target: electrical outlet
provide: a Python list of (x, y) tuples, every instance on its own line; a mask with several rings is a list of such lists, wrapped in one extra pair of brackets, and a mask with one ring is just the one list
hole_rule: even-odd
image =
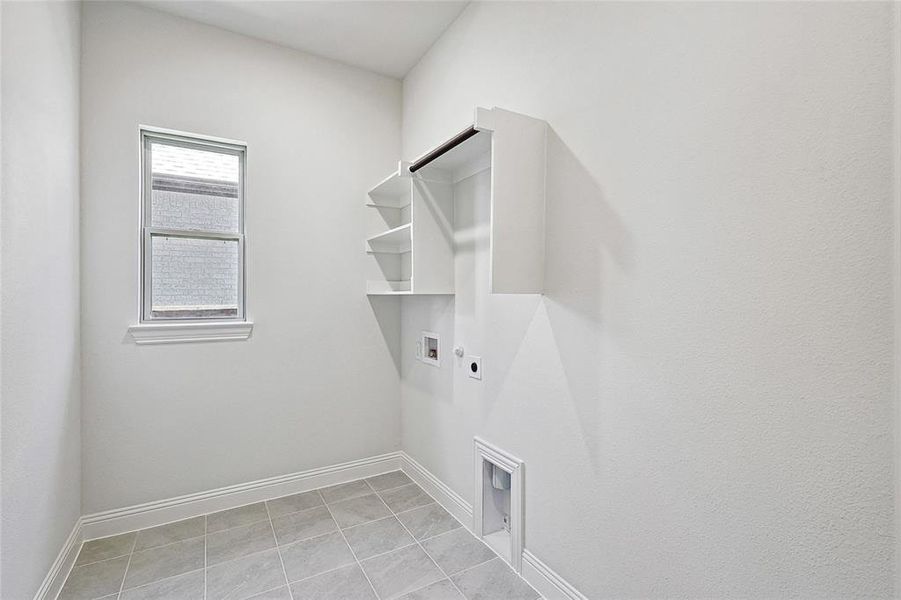
[(482, 380), (482, 371), (481, 358), (477, 356), (468, 356), (465, 363), (467, 371), (469, 377), (478, 380)]

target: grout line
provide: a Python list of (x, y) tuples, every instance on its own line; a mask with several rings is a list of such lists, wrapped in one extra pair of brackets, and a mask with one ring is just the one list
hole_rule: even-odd
[(373, 495), (388, 509), (390, 514), (394, 516), (394, 511), (387, 505), (378, 492), (374, 492), (370, 495)]
[[(324, 504), (334, 504), (366, 496), (376, 492), (375, 491), (365, 478), (362, 478), (344, 483), (313, 490), (318, 492)], [(338, 499), (339, 500), (328, 501), (322, 493), (323, 490), (350, 485), (359, 482), (363, 482), (369, 490), (360, 494)]]
[[(276, 515), (275, 519), (281, 519), (288, 516), (295, 515), (323, 508), (327, 505), (323, 501), (323, 504), (318, 505), (307, 508)], [(266, 503), (267, 514), (269, 511), (268, 503)], [(270, 521), (273, 519), (270, 512)], [(257, 523), (262, 521), (256, 521)], [(219, 533), (218, 531), (213, 533)]]
[[(123, 554), (90, 562), (81, 564), (73, 565), (72, 570), (79, 568), (96, 564), (103, 562), (119, 559), (123, 557), (129, 556), (130, 553), (125, 553)], [(80, 555), (81, 550), (79, 550)], [(76, 558), (78, 555), (76, 553)]]
[(377, 491), (377, 493), (385, 493), (397, 490), (402, 488), (411, 486), (415, 485), (421, 489), (425, 490), (415, 482), (411, 481), (412, 482), (395, 487)]
[[(401, 525), (416, 542), (420, 549), (433, 563), (439, 571), (451, 584), (460, 594), (464, 598), (466, 598), (465, 594), (460, 590), (443, 568), (437, 563), (425, 549), (420, 541), (416, 539), (413, 535), (400, 520), (397, 521), (401, 523)], [(436, 581), (429, 584), (430, 585), (438, 582)]]
[[(191, 574), (202, 572), (204, 568), (193, 569), (193, 570), (168, 576), (150, 581), (134, 587), (122, 590), (122, 592), (140, 589), (166, 581)], [(100, 600), (107, 598), (103, 595)]]
[(390, 490), (383, 491), (387, 492), (414, 485), (430, 499), (430, 501), (424, 504), (398, 511), (395, 510), (389, 506), (387, 504), (384, 500), (381, 495), (383, 492), (375, 492), (383, 502), (395, 516), (404, 513), (419, 509), (434, 504), (441, 506), (433, 497), (420, 486), (414, 482), (413, 483), (404, 485), (397, 488), (393, 488)]
[(230, 559), (219, 562), (209, 566), (209, 569), (217, 568), (230, 563), (253, 556), (272, 551), (273, 550), (277, 550), (277, 545), (272, 547), (271, 547), (241, 555)]
[[(261, 501), (264, 502), (269, 502), (281, 499), (295, 496), (299, 496), (307, 494), (311, 494), (317, 492), (320, 488), (316, 488), (310, 490), (292, 493), (274, 497)], [(344, 485), (342, 484), (335, 484), (338, 485)], [(325, 487), (330, 487), (329, 485)]]
[(287, 587), (289, 595), (289, 597), (293, 597), (291, 596), (290, 583), (285, 586), (278, 586), (261, 591), (254, 594), (254, 595), (242, 600), (252, 600), (257, 597), (262, 595), (282, 588), (283, 587)]
[[(326, 503), (326, 508), (328, 511), (330, 516), (335, 522), (338, 532), (341, 534), (342, 538), (350, 551), (359, 569), (362, 573), (369, 584), (376, 598), (381, 598), (375, 588), (352, 547), (349, 543), (345, 535), (327, 504)], [(366, 481), (367, 486), (371, 487)]]
[(269, 518), (270, 530), (272, 534), (275, 545), (276, 552), (282, 569), (282, 571), (290, 598), (293, 600), (293, 593), (291, 589), (289, 579), (288, 579), (277, 537), (275, 533), (274, 527), (269, 509), (268, 504), (264, 502), (264, 506), (268, 517)]
[[(132, 549), (130, 552), (115, 556), (77, 565), (73, 565), (73, 569), (96, 564), (102, 562), (118, 559), (129, 555), (135, 552), (140, 553), (150, 550), (154, 550), (182, 542), (199, 538), (206, 534), (200, 534), (202, 535), (193, 536), (179, 540), (177, 540), (163, 544), (142, 549), (143, 550), (136, 550), (136, 540), (133, 544)], [(137, 530), (133, 532), (127, 532), (124, 534), (119, 534), (105, 538), (97, 538), (84, 543), (106, 539), (120, 535), (127, 535), (132, 533), (137, 534), (144, 530)], [(152, 527), (147, 529), (152, 529), (156, 527)]]
[[(433, 501), (423, 505), (400, 511), (396, 512), (395, 515), (402, 514), (425, 508), (430, 506), (435, 505), (447, 512), (438, 502), (433, 500)], [(449, 515), (456, 520), (457, 520), (453, 515)], [(390, 491), (389, 489), (385, 491)]]
[(121, 597), (124, 586), (125, 581), (127, 576), (130, 565), (131, 560), (134, 553), (134, 549), (136, 546), (138, 536), (136, 534), (132, 547), (126, 566), (126, 568), (123, 574), (122, 579), (119, 590), (117, 595), (117, 599)]
[(341, 504), (342, 503), (367, 497), (378, 493), (370, 487), (368, 491), (361, 494), (335, 500), (330, 502), (325, 500), (324, 496), (322, 496), (324, 504), (329, 505)]
[[(215, 535), (224, 532), (243, 527), (248, 527), (266, 521), (269, 517), (263, 518), (246, 523), (229, 527), (222, 529), (218, 529), (211, 532), (207, 531), (206, 535)], [(205, 525), (205, 532), (207, 528)], [(262, 503), (265, 504), (265, 502)]]
[(316, 574), (307, 576), (297, 580), (291, 582), (291, 584), (304, 582), (305, 581), (344, 569), (350, 567), (356, 566), (355, 562), (350, 563), (338, 566)]
[(329, 503), (326, 503), (327, 506), (333, 506), (348, 503), (353, 501), (358, 500), (372, 496), (379, 496), (376, 492), (372, 491), (365, 494), (348, 498), (343, 499)]
[(122, 532), (100, 537), (82, 540), (86, 543), (94, 541), (103, 540), (133, 533), (140, 533), (140, 532), (158, 528), (202, 517), (206, 517), (206, 514), (203, 514), (190, 517), (181, 518), (151, 526)]
[(413, 542), (409, 543), (403, 545), (388, 551), (383, 552), (370, 556), (361, 559), (360, 558), (361, 562), (381, 557), (394, 552), (408, 548), (417, 544), (415, 540)]
[(498, 560), (502, 562), (504, 567), (510, 570), (515, 575), (519, 577), (509, 566), (504, 559), (499, 556), (495, 555), (487, 560), (471, 566), (456, 572), (452, 575), (456, 576), (482, 566), (493, 561)]
[(200, 538), (205, 537), (205, 534), (193, 536), (186, 538), (147, 548), (140, 550), (133, 550), (132, 553), (136, 553), (140, 554), (145, 552), (152, 551), (171, 546), (177, 544), (195, 540)]
[[(382, 489), (377, 491), (366, 479), (370, 479), (379, 476), (374, 476), (363, 480), (377, 493), (380, 492), (385, 492), (397, 489), (415, 483), (408, 475), (409, 482), (405, 483), (391, 487)], [(396, 472), (404, 473), (400, 470)]]
[(325, 533), (318, 534), (313, 536), (295, 540), (290, 541), (283, 544), (279, 544), (276, 535), (276, 545), (280, 548), (286, 548), (290, 546), (294, 546), (303, 543), (310, 542), (314, 540), (332, 535), (337, 532), (337, 527), (336, 530), (332, 530)]
[[(457, 532), (460, 528), (466, 529), (461, 524), (460, 526), (444, 532), (426, 537), (421, 539), (420, 541), (427, 541), (446, 535)], [(467, 531), (468, 534), (485, 545), (490, 548), (487, 544), (485, 544), (476, 538), (471, 532)]]
[(345, 531), (357, 528), (368, 525), (385, 520), (393, 518), (397, 519), (394, 514), (389, 514), (389, 515), (361, 523), (339, 529), (341, 529)]
[[(216, 568), (229, 563), (252, 556), (275, 550), (280, 550), (280, 548), (298, 544), (336, 533), (339, 529), (303, 538), (280, 544), (277, 536), (274, 531), (274, 526), (272, 526), (275, 542), (275, 546), (252, 552), (222, 561), (210, 566), (209, 568)], [(316, 508), (324, 508), (324, 505), (315, 507)], [(262, 522), (262, 520), (254, 523), (255, 524)]]
[[(378, 475), (372, 477), (359, 479), (336, 485), (318, 489), (313, 491), (319, 491), (324, 503), (327, 504), (335, 504), (349, 500), (365, 496), (373, 493), (378, 494), (395, 490), (404, 487), (415, 484), (412, 478), (409, 482), (396, 486), (379, 490), (375, 489), (368, 480), (369, 479), (380, 476)], [(321, 490), (333, 487), (337, 487), (359, 482), (363, 481), (369, 488), (370, 491), (356, 496), (352, 496), (332, 501), (326, 501), (324, 496), (321, 494)], [(388, 473), (399, 472), (403, 472), (399, 470), (390, 472)]]
[(421, 591), (431, 586), (442, 582), (446, 580), (453, 586), (453, 582), (448, 578), (443, 578), (445, 579), (440, 579), (434, 582), (429, 583), (425, 585), (414, 589), (407, 592), (400, 597), (401, 598), (408, 595)]

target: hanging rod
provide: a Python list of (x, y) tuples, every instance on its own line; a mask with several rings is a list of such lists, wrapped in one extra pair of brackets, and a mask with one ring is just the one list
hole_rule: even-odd
[(475, 135), (480, 132), (473, 126), (460, 133), (437, 148), (413, 164), (409, 168), (409, 172), (413, 173), (425, 166)]

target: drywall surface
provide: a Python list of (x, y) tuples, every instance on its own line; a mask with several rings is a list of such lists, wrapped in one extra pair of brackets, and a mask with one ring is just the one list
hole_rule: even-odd
[[(893, 271), (895, 288), (894, 306), (895, 310), (895, 413), (896, 417), (894, 433), (895, 445), (895, 498), (896, 502), (895, 515), (895, 593), (901, 595), (901, 529), (901, 511), (897, 507), (898, 500), (901, 496), (901, 371), (897, 364), (901, 351), (901, 43), (896, 43), (893, 55), (894, 61), (894, 126), (893, 130), (894, 154), (895, 211), (894, 215), (895, 231), (895, 267)], [(893, 6), (894, 12), (893, 24), (896, 41), (901, 40), (901, 3), (895, 2)]]
[[(181, 495), (396, 450), (399, 446), (398, 305), (368, 301), (365, 295), (365, 190), (389, 172), (399, 152), (400, 82), (391, 79), (133, 5), (89, 2), (84, 5), (82, 116), (82, 240), (84, 363), (84, 508), (86, 513)], [(255, 326), (250, 341), (137, 347), (125, 330), (138, 319), (138, 179), (139, 123), (246, 141), (247, 307)]]
[[(412, 158), (471, 122), (473, 106), (498, 106), (548, 120), (547, 280), (544, 296), (487, 295), (487, 206), (478, 188), (489, 185), (484, 172), (460, 187), (457, 198), (457, 297), (404, 299), (402, 323), (402, 425), (404, 449), (463, 496), (472, 501), (472, 436), (479, 435), (525, 460), (526, 547), (590, 598), (893, 598), (893, 325), (892, 52), (896, 46), (889, 3), (472, 3), (404, 81), (403, 157)], [(482, 358), (483, 381), (470, 380), (455, 359), (435, 369), (414, 360), (414, 344), (421, 329), (441, 332), (444, 349), (459, 345)]]
[(78, 177), (80, 10), (78, 3), (40, 2), (4, 2), (0, 7), (2, 15), (2, 75), (0, 79), (2, 144), (2, 209), (2, 250), (0, 343), (2, 347), (2, 388), (0, 392), (2, 451), (2, 564), (0, 598), (23, 600), (34, 596), (81, 513), (81, 457), (79, 315), (79, 185)]

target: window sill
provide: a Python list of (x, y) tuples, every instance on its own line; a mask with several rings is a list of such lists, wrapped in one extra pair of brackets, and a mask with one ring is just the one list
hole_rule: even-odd
[(253, 322), (212, 322), (208, 323), (166, 323), (162, 324), (148, 323), (138, 324), (129, 326), (128, 330), (135, 343), (139, 345), (220, 341), (246, 340), (250, 337), (253, 327)]

